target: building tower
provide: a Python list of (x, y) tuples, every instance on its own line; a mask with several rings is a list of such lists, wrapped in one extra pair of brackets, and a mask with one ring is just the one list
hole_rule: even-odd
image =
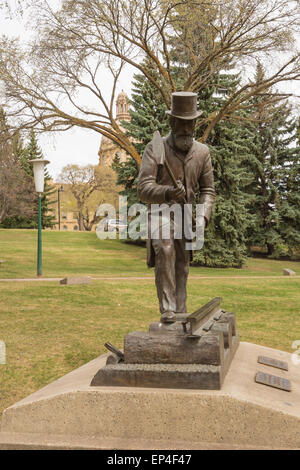
[[(102, 136), (99, 152), (98, 151), (99, 159), (99, 165), (111, 166), (111, 165), (117, 153), (121, 162), (127, 161), (128, 157), (125, 151), (119, 148), (113, 141), (106, 137)], [(128, 97), (124, 91), (122, 90), (117, 97), (116, 104), (116, 120), (120, 126), (120, 121), (130, 121), (129, 106), (129, 102)], [(121, 129), (123, 129), (121, 125)]]
[(129, 103), (128, 98), (125, 92), (122, 89), (122, 91), (118, 96), (116, 102), (116, 120), (119, 122), (123, 120), (126, 121), (130, 121), (129, 107)]

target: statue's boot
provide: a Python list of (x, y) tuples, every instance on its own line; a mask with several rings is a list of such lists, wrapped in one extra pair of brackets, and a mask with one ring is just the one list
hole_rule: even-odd
[(175, 313), (171, 311), (167, 311), (162, 314), (160, 321), (163, 323), (172, 323), (176, 322), (176, 317)]

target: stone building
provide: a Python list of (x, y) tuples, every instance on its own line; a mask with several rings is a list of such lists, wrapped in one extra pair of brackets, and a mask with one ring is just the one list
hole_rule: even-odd
[[(118, 154), (121, 162), (126, 161), (129, 157), (124, 150), (117, 146), (113, 141), (106, 137), (102, 136), (99, 152), (98, 151), (99, 159), (99, 165), (104, 165), (111, 166), (111, 165), (117, 153)], [(122, 121), (130, 121), (129, 106), (128, 96), (123, 90), (118, 96), (116, 102), (116, 120), (118, 124)], [(123, 130), (122, 126), (119, 127)]]

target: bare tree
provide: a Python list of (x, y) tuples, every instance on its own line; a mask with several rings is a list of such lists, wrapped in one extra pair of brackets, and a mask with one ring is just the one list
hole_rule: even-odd
[[(50, 8), (46, 0), (35, 0), (35, 11), (37, 38), (31, 45), (21, 48), (17, 41), (2, 38), (0, 45), (0, 78), (4, 81), (7, 106), (17, 127), (34, 128), (41, 131), (65, 130), (77, 126), (91, 129), (111, 139), (140, 163), (140, 156), (113, 116), (113, 107), (118, 80), (125, 65), (131, 66), (145, 75), (157, 89), (168, 107), (171, 93), (176, 90), (176, 80), (174, 66), (181, 66), (182, 90), (202, 90), (208, 85), (218, 87), (213, 78), (221, 71), (233, 66), (240, 68), (246, 67), (252, 77), (244, 79), (240, 86), (226, 100), (221, 109), (202, 120), (201, 125), (204, 129), (201, 140), (206, 141), (215, 125), (222, 119), (227, 119), (239, 109), (246, 106), (250, 98), (279, 83), (300, 78), (300, 59), (295, 44), (295, 35), (299, 27), (300, 14), (299, 3), (286, 0), (189, 0), (181, 1), (159, 0), (133, 0), (126, 2), (115, 0), (63, 0), (61, 7), (56, 11)], [(260, 82), (255, 79), (254, 71), (257, 61), (261, 61), (268, 72)], [(105, 93), (102, 85), (104, 69), (111, 73), (111, 89), (109, 94)], [(83, 91), (94, 97), (95, 105), (88, 108), (85, 103)], [(160, 79), (155, 81), (146, 64), (150, 62), (158, 71)], [(179, 63), (174, 54), (174, 44), (184, 58), (184, 63)]]
[(2, 131), (0, 135), (0, 224), (8, 217), (20, 216), (27, 217), (32, 217), (35, 211), (36, 205), (35, 203), (36, 199), (33, 181), (26, 173), (23, 169), (20, 161), (14, 153), (14, 146), (8, 129), (6, 125), (4, 114), (0, 107), (0, 130)]
[(59, 180), (67, 185), (76, 202), (76, 210), (78, 214), (78, 223), (80, 231), (85, 230), (90, 231), (95, 223), (101, 219), (96, 216), (98, 205), (104, 202), (110, 202), (114, 203), (114, 198), (117, 194), (117, 188), (115, 182), (116, 178), (112, 169), (107, 167), (102, 167), (90, 165), (84, 166), (72, 165), (68, 165), (62, 169)]

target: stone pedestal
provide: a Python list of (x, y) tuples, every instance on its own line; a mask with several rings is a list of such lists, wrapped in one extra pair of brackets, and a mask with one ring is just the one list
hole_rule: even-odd
[(235, 313), (228, 313), (220, 307), (221, 297), (216, 297), (192, 314), (177, 315), (176, 321), (172, 323), (151, 323), (148, 332), (135, 332), (127, 334), (124, 339), (124, 353), (116, 350), (110, 343), (105, 343), (109, 350), (114, 353), (108, 357), (106, 367), (100, 369), (91, 382), (91, 386), (121, 386), (148, 387), (152, 385), (158, 388), (215, 389), (220, 389), (231, 362), (239, 344)]
[[(186, 449), (257, 449), (300, 448), (300, 368), (291, 361), (291, 354), (248, 343), (241, 343), (230, 366), (221, 390), (198, 390), (121, 387), (90, 387), (91, 380), (99, 369), (105, 367), (107, 355), (98, 358), (56, 381), (5, 410), (1, 421), (0, 449)], [(256, 383), (254, 377), (259, 370), (291, 380), (291, 393)], [(261, 355), (288, 362), (288, 371), (276, 369), (256, 362)]]

